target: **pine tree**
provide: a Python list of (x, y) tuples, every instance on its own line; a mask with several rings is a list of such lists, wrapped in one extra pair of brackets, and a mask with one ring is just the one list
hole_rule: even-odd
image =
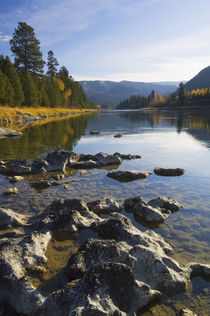
[(47, 66), (48, 68), (47, 75), (51, 78), (55, 77), (57, 73), (57, 67), (59, 64), (57, 60), (54, 56), (54, 54), (52, 50), (51, 50), (49, 51), (48, 52), (48, 59)]
[(0, 68), (4, 74), (6, 74), (14, 90), (14, 102), (16, 106), (21, 106), (24, 100), (24, 95), (22, 87), (20, 80), (20, 78), (14, 66), (11, 62), (8, 56), (7, 56), (4, 58), (1, 54), (0, 59)]
[(179, 87), (178, 96), (181, 103), (183, 105), (186, 98), (186, 89), (183, 83), (181, 82), (179, 85)]
[(0, 70), (0, 104), (12, 106), (14, 105), (14, 90), (7, 76)]
[(43, 73), (44, 62), (42, 58), (42, 54), (40, 50), (40, 42), (36, 39), (34, 31), (32, 27), (28, 25), (24, 22), (19, 22), (18, 27), (15, 31), (11, 40), (10, 39), (11, 50), (15, 56), (15, 67), (19, 70), (23, 70), (30, 73), (35, 74), (39, 74)]
[(38, 92), (34, 81), (32, 77), (28, 72), (24, 71), (21, 74), (21, 80), (23, 88), (25, 100), (24, 102), (24, 106), (29, 106), (27, 107), (33, 106), (37, 106), (38, 104)]

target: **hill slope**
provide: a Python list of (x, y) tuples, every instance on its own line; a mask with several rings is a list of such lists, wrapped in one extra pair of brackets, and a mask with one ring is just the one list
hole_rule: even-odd
[(210, 87), (210, 66), (207, 67), (203, 69), (194, 77), (185, 84), (186, 89), (189, 91), (191, 91), (195, 89), (199, 89), (206, 88)]
[(83, 89), (89, 100), (100, 104), (103, 106), (112, 105), (110, 106), (115, 106), (123, 100), (128, 98), (132, 95), (138, 95), (147, 96), (154, 89), (156, 94), (160, 92), (163, 96), (169, 93), (176, 91), (178, 86), (178, 82), (174, 82), (166, 83), (168, 82), (160, 83), (151, 83), (139, 82), (123, 81), (119, 82), (109, 81), (79, 81), (80, 85), (82, 85)]

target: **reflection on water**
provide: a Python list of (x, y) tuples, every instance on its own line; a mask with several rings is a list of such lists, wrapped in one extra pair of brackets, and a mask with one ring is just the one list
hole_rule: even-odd
[[(141, 160), (125, 161), (118, 168), (122, 170), (131, 169), (148, 171), (152, 172), (155, 167), (178, 167), (186, 169), (186, 173), (180, 177), (159, 177), (153, 173), (148, 179), (125, 183), (120, 183), (106, 176), (108, 169), (94, 169), (87, 173), (82, 173), (78, 170), (67, 170), (60, 186), (53, 186), (37, 192), (30, 184), (44, 177), (42, 176), (27, 176), (24, 180), (16, 184), (19, 194), (11, 196), (4, 196), (3, 192), (12, 185), (5, 176), (0, 175), (0, 190), (1, 206), (11, 208), (21, 213), (33, 215), (40, 212), (55, 199), (62, 198), (83, 198), (86, 202), (96, 199), (104, 195), (112, 196), (121, 203), (127, 198), (141, 195), (146, 199), (154, 198), (160, 195), (167, 195), (179, 201), (183, 207), (179, 212), (171, 214), (162, 226), (154, 230), (159, 233), (174, 247), (173, 257), (184, 264), (190, 261), (210, 262), (210, 196), (209, 192), (210, 182), (210, 110), (170, 111), (115, 111), (90, 115), (85, 115), (75, 118), (28, 127), (23, 132), (23, 136), (15, 139), (0, 139), (0, 160), (14, 158), (26, 158), (35, 157), (56, 149), (62, 149), (73, 150), (79, 153), (96, 153), (101, 151), (109, 153), (119, 152), (126, 154), (138, 154), (142, 156)], [(176, 310), (185, 306), (195, 311), (200, 315), (207, 315), (209, 310), (209, 283), (198, 278), (194, 280), (191, 292), (177, 296), (157, 307), (144, 315), (176, 315)], [(141, 222), (134, 218), (133, 214), (127, 214), (136, 226), (145, 230)], [(64, 256), (65, 260), (73, 241), (68, 244), (61, 244), (65, 249)], [(90, 130), (98, 130), (100, 135), (89, 135)], [(114, 138), (115, 133), (122, 133), (124, 137)], [(46, 174), (44, 179), (52, 179), (53, 174)], [(78, 244), (84, 240), (78, 238)], [(83, 232), (86, 236), (90, 232)], [(51, 245), (56, 249), (56, 244)], [(50, 253), (55, 254), (49, 249)]]

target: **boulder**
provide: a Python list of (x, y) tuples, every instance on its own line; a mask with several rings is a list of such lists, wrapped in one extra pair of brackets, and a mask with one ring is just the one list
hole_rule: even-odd
[(141, 196), (137, 196), (137, 197), (126, 199), (124, 202), (124, 207), (126, 211), (131, 212), (132, 212), (145, 221), (149, 223), (158, 224), (163, 222), (167, 218), (170, 213), (171, 212), (163, 213), (160, 208), (153, 207), (148, 204)]
[(25, 216), (17, 213), (9, 209), (0, 208), (0, 229), (15, 227), (23, 225), (25, 222)]
[(97, 215), (89, 210), (86, 203), (84, 201), (76, 199), (69, 199), (65, 200), (61, 199), (55, 201), (49, 206), (39, 215), (31, 219), (31, 223), (33, 223), (37, 229), (44, 231), (48, 230), (52, 232), (61, 231), (73, 233), (81, 229), (88, 228), (93, 222), (98, 220), (99, 218)]
[(154, 169), (154, 173), (157, 175), (162, 176), (180, 176), (184, 174), (185, 173), (185, 169), (179, 168), (165, 168), (157, 167)]
[(114, 135), (115, 138), (121, 138), (123, 135), (120, 133), (116, 133), (118, 134)]
[(94, 201), (92, 201), (87, 203), (88, 208), (95, 213), (104, 213), (119, 212), (121, 209), (118, 202), (117, 202), (112, 198), (104, 197), (98, 200)]
[(98, 131), (90, 131), (89, 134), (92, 135), (99, 135), (101, 133)]
[(0, 127), (0, 138), (9, 137), (13, 137), (22, 136), (23, 134), (21, 132), (13, 130), (6, 128)]
[(159, 208), (171, 211), (171, 212), (175, 212), (179, 210), (182, 206), (177, 201), (165, 196), (160, 196), (159, 198), (153, 199), (148, 202), (148, 205), (153, 206), (151, 207)]
[(110, 172), (106, 175), (111, 178), (112, 178), (121, 182), (125, 182), (134, 181), (140, 179), (146, 179), (152, 173), (143, 171), (127, 170), (119, 170), (117, 171)]
[(197, 316), (197, 314), (190, 310), (191, 309), (185, 308), (181, 310), (180, 311), (178, 315), (179, 316)]
[(15, 187), (13, 188), (8, 188), (4, 193), (5, 195), (9, 195), (16, 194), (18, 193), (18, 189)]
[(20, 176), (14, 176), (12, 177), (8, 177), (9, 181), (12, 183), (20, 182), (20, 181), (24, 180), (24, 177)]

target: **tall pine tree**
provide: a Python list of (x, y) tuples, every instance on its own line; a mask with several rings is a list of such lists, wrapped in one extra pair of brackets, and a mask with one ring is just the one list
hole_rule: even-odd
[(35, 74), (39, 74), (43, 73), (43, 68), (45, 63), (42, 58), (42, 54), (40, 50), (40, 44), (39, 40), (35, 36), (34, 29), (30, 26), (23, 22), (18, 22), (18, 28), (14, 31), (13, 37), (10, 41), (11, 49), (15, 57), (15, 67), (19, 70), (23, 70), (30, 73)]
[(49, 51), (48, 52), (48, 58), (47, 65), (48, 69), (47, 73), (48, 77), (53, 78), (55, 75), (56, 77), (57, 71), (57, 67), (59, 64), (57, 60), (54, 56), (54, 54), (52, 50), (51, 50)]

